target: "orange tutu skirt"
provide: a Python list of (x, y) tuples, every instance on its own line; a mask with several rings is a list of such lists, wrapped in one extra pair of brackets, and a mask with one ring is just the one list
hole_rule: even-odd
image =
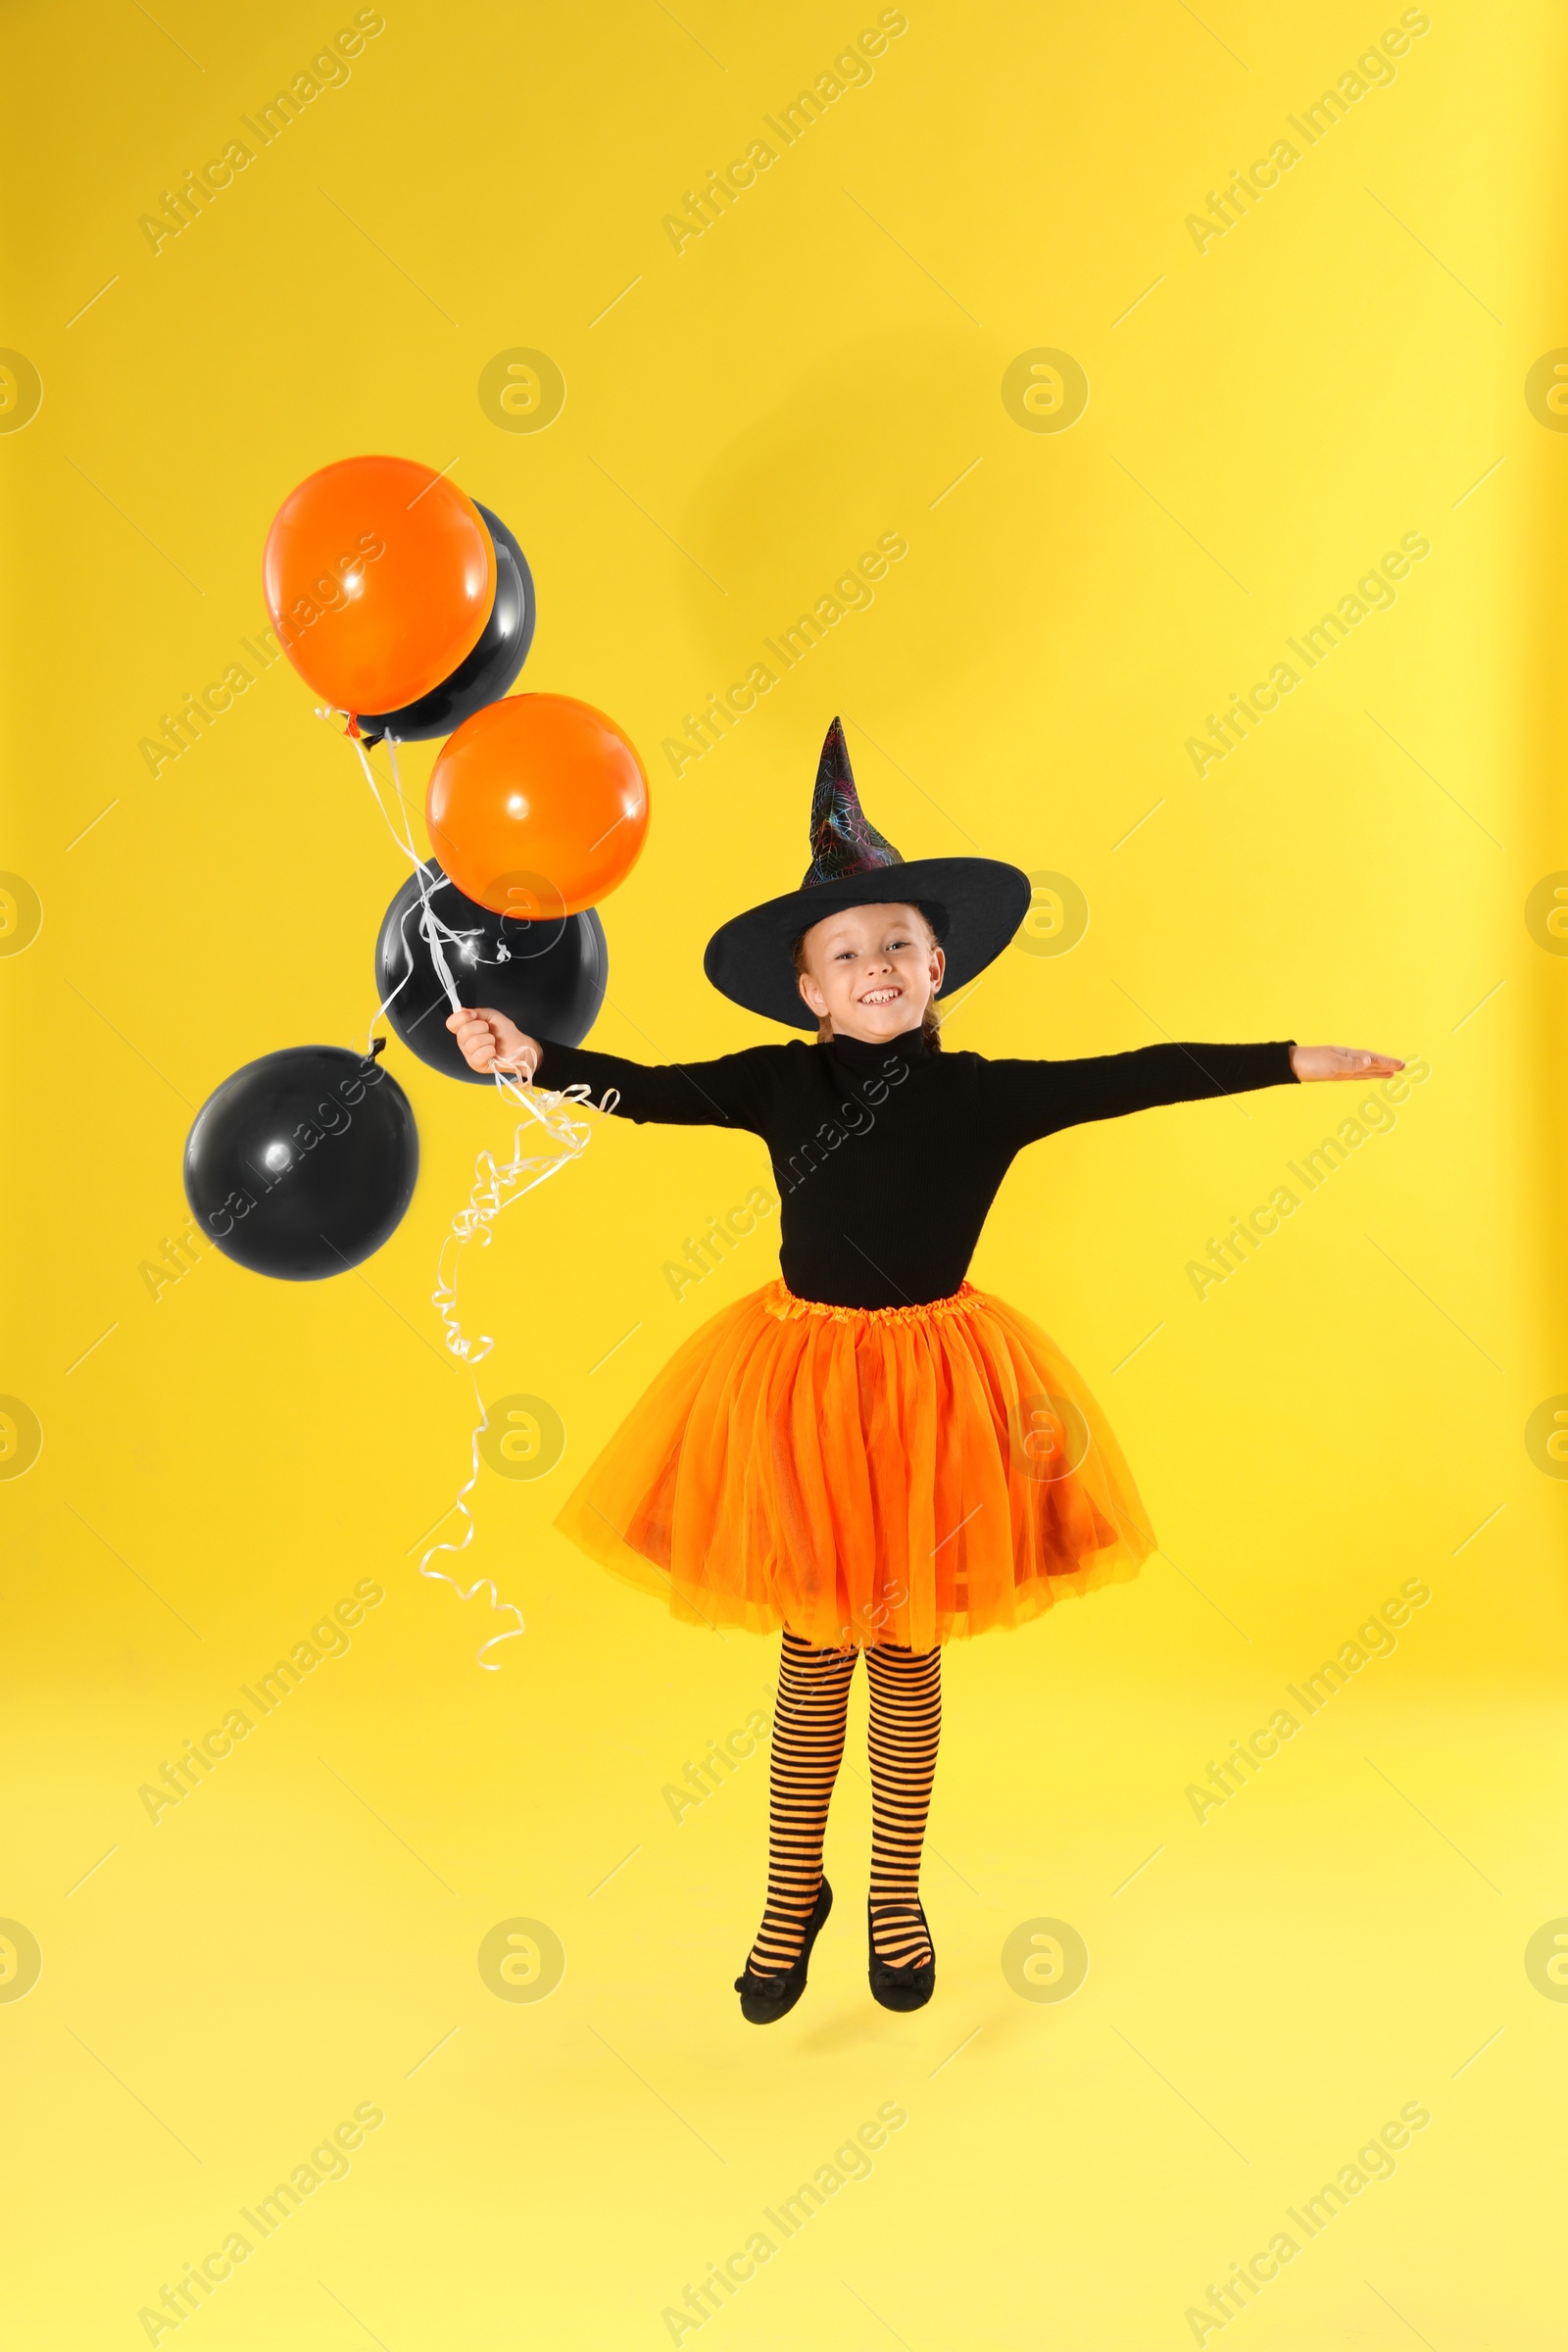
[(1060, 1598), (1132, 1577), (1156, 1543), (1130, 1472), (1108, 1425), (1076, 1372), (1042, 1329), (1003, 1300), (965, 1283), (955, 1296), (918, 1307), (855, 1309), (799, 1299), (777, 1279), (713, 1316), (677, 1349), (577, 1485), (554, 1523), (595, 1559), (693, 1623), (764, 1632), (784, 1626), (818, 1647), (892, 1643), (917, 1650), (1034, 1618)]

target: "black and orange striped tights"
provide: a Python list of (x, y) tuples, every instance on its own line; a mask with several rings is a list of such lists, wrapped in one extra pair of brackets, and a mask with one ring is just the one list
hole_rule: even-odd
[[(848, 1702), (858, 1651), (815, 1648), (786, 1629), (783, 1635), (778, 1696), (771, 1742), (769, 1868), (765, 1914), (747, 1965), (754, 1975), (772, 1974), (793, 1965), (822, 1879), (823, 1842), (829, 1805), (844, 1748)], [(869, 1690), (868, 1754), (873, 1793), (873, 1832), (870, 1885), (874, 1948), (891, 1966), (919, 1965), (931, 1956), (916, 1905), (921, 1855), (936, 1762), (941, 1725), (940, 1648), (920, 1655), (900, 1647), (872, 1646), (865, 1651)]]

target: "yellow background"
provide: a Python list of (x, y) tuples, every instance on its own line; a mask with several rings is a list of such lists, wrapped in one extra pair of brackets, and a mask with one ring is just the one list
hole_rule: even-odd
[[(910, 0), (906, 31), (718, 222), (677, 254), (661, 222), (877, 16), (636, 0), (551, 12), (388, 0), (384, 31), (200, 218), (154, 255), (138, 225), (354, 13), (33, 3), (8, 11), (11, 285), (0, 336), (40, 371), (42, 409), (0, 446), (7, 518), (8, 869), (38, 892), (43, 929), (6, 967), (9, 1311), (0, 1385), (39, 1416), (42, 1454), (6, 1489), (9, 1855), (0, 1903), (42, 1946), (40, 1981), (0, 2015), (9, 2081), (6, 2333), (19, 2344), (108, 2348), (361, 2101), (385, 2124), (177, 2332), (208, 2347), (657, 2346), (664, 2311), (888, 2100), (909, 2121), (701, 2334), (753, 2349), (1156, 2352), (1195, 2340), (1186, 2313), (1411, 2100), (1433, 2121), (1233, 2326), (1256, 2348), (1544, 2345), (1559, 2328), (1564, 2007), (1526, 1977), (1527, 1939), (1567, 1908), (1559, 1752), (1564, 1488), (1525, 1446), (1528, 1416), (1567, 1386), (1558, 1199), (1562, 964), (1525, 927), (1527, 894), (1567, 862), (1559, 661), (1564, 442), (1526, 406), (1526, 371), (1568, 337), (1561, 266), (1563, 29), (1551, 9), (1435, 4), (1429, 31), (1237, 226), (1200, 252), (1185, 222), (1398, 16), (1164, 0), (1114, 13)], [(709, 932), (799, 874), (816, 748), (839, 710), (871, 816), (907, 856), (978, 849), (1077, 882), (1093, 919), (1070, 955), (1004, 954), (949, 1033), (983, 1053), (1075, 1055), (1175, 1038), (1331, 1040), (1426, 1057), (1431, 1077), (1243, 1270), (1200, 1300), (1184, 1268), (1354, 1105), (1352, 1090), (1280, 1091), (1076, 1131), (1024, 1155), (972, 1269), (1053, 1332), (1110, 1411), (1165, 1547), (1134, 1584), (953, 1654), (925, 1894), (941, 1958), (936, 2000), (906, 2020), (870, 2003), (861, 1932), (868, 1821), (859, 1693), (827, 1855), (840, 1895), (802, 2006), (773, 2034), (742, 2024), (732, 1990), (762, 1898), (765, 1757), (676, 1824), (662, 1790), (771, 1693), (772, 1644), (676, 1630), (552, 1534), (564, 1488), (694, 1324), (773, 1272), (773, 1225), (677, 1302), (661, 1267), (767, 1173), (750, 1140), (612, 1127), (464, 1265), (465, 1323), (497, 1337), (481, 1390), (550, 1400), (568, 1441), (549, 1477), (478, 1480), (471, 1562), (528, 1620), (487, 1676), (474, 1651), (501, 1620), (415, 1571), (466, 1468), (473, 1396), (429, 1303), (441, 1239), (505, 1113), (390, 1047), (424, 1153), (410, 1214), (361, 1272), (315, 1286), (267, 1283), (209, 1250), (154, 1298), (141, 1272), (184, 1222), (179, 1154), (195, 1108), (241, 1062), (289, 1044), (365, 1042), (376, 924), (405, 870), (346, 748), (282, 662), (155, 781), (137, 747), (257, 629), (263, 536), (288, 488), (332, 458), (386, 449), (444, 466), (516, 530), (538, 579), (540, 628), (522, 683), (601, 705), (645, 751), (656, 814), (642, 862), (605, 907), (612, 978), (594, 1043), (653, 1058), (728, 1051), (764, 1035), (701, 977)], [(674, 778), (662, 742), (888, 529), (910, 553), (721, 745)], [(1410, 530), (1433, 552), (1242, 748), (1199, 778), (1183, 745)], [(1411, 1576), (1433, 1599), (1246, 1790), (1200, 1825), (1184, 1792)], [(136, 1791), (366, 1577), (387, 1597), (287, 1703), (155, 1827)], [(1020, 1999), (999, 1963), (1008, 1934), (1050, 1916), (1085, 1937), (1089, 1979), (1064, 2004)], [(1092, 392), (1070, 431), (1024, 431), (1000, 397), (1008, 364), (1041, 346), (1072, 353)], [(551, 355), (568, 397), (547, 431), (503, 431), (476, 396), (486, 363), (516, 346)], [(475, 1964), (482, 1936), (516, 1916), (547, 1922), (567, 1959), (548, 2000), (499, 2000)]]

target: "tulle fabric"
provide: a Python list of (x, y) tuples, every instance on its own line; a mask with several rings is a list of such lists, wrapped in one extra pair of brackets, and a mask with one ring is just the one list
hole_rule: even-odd
[(893, 1643), (918, 1651), (1032, 1619), (1063, 1597), (1132, 1577), (1156, 1543), (1132, 1476), (1108, 1424), (1077, 1373), (1043, 1330), (1005, 1302), (965, 1283), (954, 1297), (920, 1307), (853, 1310), (796, 1298), (777, 1279), (711, 1317), (668, 1361), (573, 1490), (555, 1524), (595, 1559), (694, 1624), (764, 1632), (784, 1626), (817, 1646)]

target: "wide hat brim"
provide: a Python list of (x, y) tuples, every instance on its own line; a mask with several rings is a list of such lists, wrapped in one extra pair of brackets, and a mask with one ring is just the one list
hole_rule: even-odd
[(927, 913), (947, 957), (942, 994), (947, 997), (976, 978), (1013, 939), (1028, 909), (1033, 891), (1028, 876), (1010, 864), (975, 857), (904, 860), (802, 888), (744, 912), (724, 924), (710, 941), (703, 959), (707, 977), (732, 1002), (786, 1026), (814, 1032), (818, 1021), (802, 1001), (793, 964), (794, 946), (804, 932), (839, 909), (864, 904), (914, 904)]

